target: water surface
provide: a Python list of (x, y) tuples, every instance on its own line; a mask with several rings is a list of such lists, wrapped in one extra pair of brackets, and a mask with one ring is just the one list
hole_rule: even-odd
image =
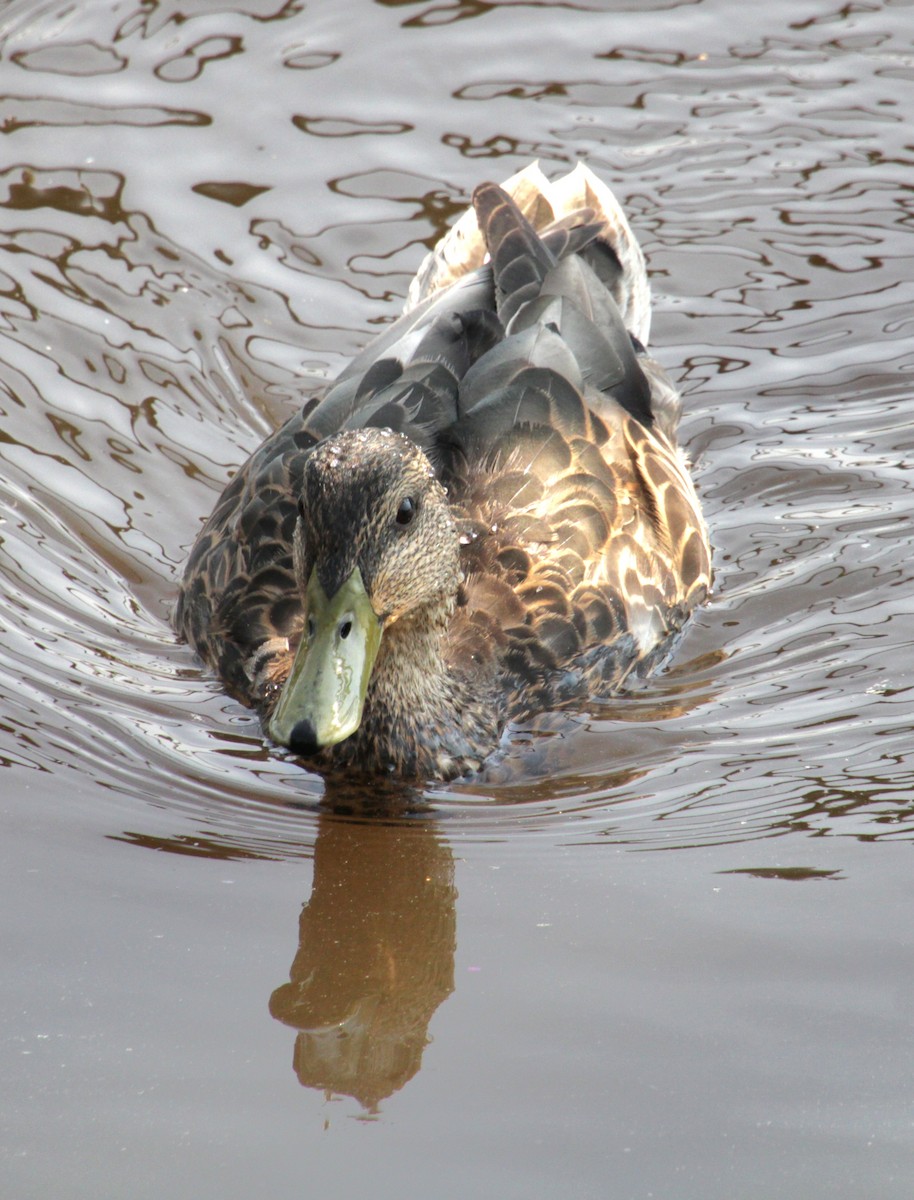
[[(72, 4), (13, 0), (0, 9), (0, 790), (4, 943), (0, 1176), (7, 1196), (314, 1195), (568, 1197), (910, 1197), (914, 1183), (914, 1073), (911, 1054), (912, 638), (911, 395), (914, 379), (911, 0), (838, 5), (835, 0), (471, 3), (466, 0)], [(253, 715), (228, 698), (171, 633), (170, 615), (185, 554), (228, 477), (267, 433), (399, 311), (412, 271), (482, 178), (505, 178), (534, 156), (553, 174), (582, 158), (616, 189), (646, 250), (654, 292), (653, 347), (687, 397), (683, 430), (715, 544), (716, 594), (692, 623), (670, 668), (638, 691), (513, 746), (522, 775), (428, 788), (399, 810), (334, 791), (263, 741)]]

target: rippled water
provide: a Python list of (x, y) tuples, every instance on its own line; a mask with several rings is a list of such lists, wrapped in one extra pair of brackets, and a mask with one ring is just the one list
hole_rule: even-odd
[[(912, 500), (914, 4), (904, 0), (839, 5), (833, 0), (480, 3), (461, 1), (12, 3), (0, 7), (0, 743), (5, 939), (0, 1177), (9, 1196), (354, 1194), (455, 1196), (909, 1197), (914, 1187), (914, 1085), (910, 1051), (912, 772)], [(716, 595), (690, 626), (671, 669), (638, 691), (513, 748), (522, 777), (432, 788), (400, 810), (335, 793), (262, 741), (258, 726), (174, 640), (169, 620), (182, 561), (226, 479), (273, 426), (398, 312), (412, 271), (482, 178), (504, 178), (533, 156), (551, 173), (583, 158), (621, 196), (648, 257), (655, 299), (653, 346), (686, 395), (684, 431), (715, 545)]]

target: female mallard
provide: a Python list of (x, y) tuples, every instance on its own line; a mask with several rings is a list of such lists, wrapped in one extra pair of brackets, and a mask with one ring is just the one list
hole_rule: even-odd
[(428, 257), (412, 286), (405, 314), (354, 360), (323, 396), (310, 401), (256, 451), (226, 489), (191, 552), (177, 608), (177, 626), (238, 699), (260, 710), (269, 737), (310, 758), (319, 770), (345, 767), (445, 780), (480, 768), (508, 721), (614, 692), (635, 668), (642, 673), (660, 660), (689, 613), (709, 593), (709, 546), (697, 498), (675, 438), (681, 402), (661, 368), (645, 353), (650, 313), (643, 256), (614, 197), (585, 166), (550, 184), (534, 164), (503, 185), (481, 184), (469, 211)]

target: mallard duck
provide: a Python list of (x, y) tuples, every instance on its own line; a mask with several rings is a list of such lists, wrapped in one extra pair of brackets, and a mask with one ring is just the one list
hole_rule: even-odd
[(407, 778), (448, 779), (478, 771), (498, 746), (507, 723), (611, 694), (661, 661), (687, 617), (710, 591), (710, 551), (700, 506), (676, 437), (681, 401), (666, 375), (646, 351), (651, 307), (643, 256), (621, 209), (608, 188), (584, 165), (553, 183), (534, 164), (502, 185), (480, 184), (466, 213), (426, 259), (411, 287), (404, 314), (360, 354), (323, 395), (313, 398), (260, 446), (228, 485), (195, 543), (181, 584), (176, 626), (237, 699), (260, 710), (267, 737), (293, 750), (324, 774), (340, 767)]

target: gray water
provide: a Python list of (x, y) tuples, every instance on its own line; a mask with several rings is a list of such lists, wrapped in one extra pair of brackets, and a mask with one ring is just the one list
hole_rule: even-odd
[[(339, 1196), (695, 1198), (905, 1198), (914, 1194), (914, 1063), (912, 1059), (912, 509), (914, 4), (904, 0), (839, 5), (833, 0), (478, 3), (474, 0), (122, 3), (11, 2), (0, 5), (0, 754), (2, 930), (0, 1192), (4, 1197)], [(654, 291), (653, 347), (687, 397), (683, 430), (715, 545), (715, 597), (694, 619), (670, 668), (643, 688), (535, 741), (517, 733), (517, 777), (430, 788), (402, 816), (325, 796), (322, 782), (263, 741), (253, 715), (228, 698), (171, 632), (170, 615), (185, 554), (228, 477), (267, 433), (399, 311), (412, 271), (482, 178), (505, 178), (534, 156), (553, 175), (582, 158), (618, 192), (646, 252)]]

